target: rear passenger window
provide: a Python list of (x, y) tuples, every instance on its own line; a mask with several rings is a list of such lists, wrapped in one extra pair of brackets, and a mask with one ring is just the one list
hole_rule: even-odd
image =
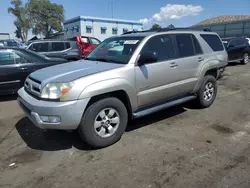
[(67, 42), (65, 43), (66, 49), (69, 49), (71, 46), (69, 42)]
[(62, 42), (52, 42), (52, 51), (63, 51), (64, 49), (64, 43)]
[(224, 49), (224, 48), (221, 41), (217, 35), (211, 35), (205, 34), (201, 34), (201, 36), (207, 43), (212, 49), (214, 51), (223, 51)]
[(193, 43), (192, 38), (192, 36), (188, 34), (179, 34), (181, 35), (176, 35), (176, 40), (179, 51), (179, 57), (181, 58), (186, 57), (193, 56), (195, 55)]
[(157, 53), (158, 58), (158, 62), (163, 61), (169, 60), (173, 59), (177, 57), (177, 52), (174, 46), (173, 37), (172, 35), (158, 35), (160, 36), (156, 36), (150, 39), (149, 40), (145, 45), (143, 49), (143, 51), (152, 51)]
[(201, 47), (196, 37), (192, 35), (193, 43), (194, 43), (195, 53), (196, 55), (203, 54)]

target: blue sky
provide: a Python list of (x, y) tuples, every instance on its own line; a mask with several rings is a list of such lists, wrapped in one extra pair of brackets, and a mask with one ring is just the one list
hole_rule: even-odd
[[(146, 25), (154, 22), (158, 22), (162, 25), (166, 25), (173, 24), (180, 27), (189, 26), (208, 18), (221, 15), (250, 15), (250, 0), (113, 0), (115, 2), (114, 7), (114, 17), (116, 18), (132, 20), (139, 20), (144, 19)], [(87, 16), (106, 17), (112, 17), (112, 0), (51, 0), (53, 2), (61, 4), (64, 6), (66, 19), (81, 15)], [(12, 34), (15, 29), (13, 23), (14, 17), (10, 14), (8, 14), (7, 9), (10, 5), (10, 0), (1, 0), (0, 13), (0, 32), (7, 32)], [(162, 7), (166, 8), (161, 9)]]

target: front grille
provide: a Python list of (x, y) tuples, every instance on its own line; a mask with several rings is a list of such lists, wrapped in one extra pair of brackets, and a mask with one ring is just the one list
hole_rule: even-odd
[(24, 87), (26, 92), (27, 92), (33, 96), (40, 97), (41, 91), (41, 82), (33, 78), (29, 77), (28, 77), (25, 82)]
[(29, 77), (29, 79), (39, 84), (41, 84), (41, 81), (39, 81), (31, 77)]

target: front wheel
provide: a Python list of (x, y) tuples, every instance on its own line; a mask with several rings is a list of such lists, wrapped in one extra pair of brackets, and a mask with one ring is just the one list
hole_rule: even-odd
[(249, 63), (249, 54), (247, 53), (245, 53), (243, 57), (242, 63), (245, 65)]
[(211, 106), (215, 99), (217, 94), (217, 83), (216, 79), (212, 76), (210, 75), (206, 75), (208, 76), (205, 76), (202, 84), (198, 92), (197, 91), (198, 99), (197, 97), (197, 102), (199, 106), (199, 107), (203, 108), (207, 108), (207, 107)]
[(84, 114), (81, 122), (78, 129), (81, 137), (88, 144), (93, 147), (97, 148), (101, 148), (106, 147), (113, 144), (119, 140), (124, 132), (126, 128), (128, 120), (128, 115), (127, 110), (124, 104), (118, 99), (113, 97), (111, 98), (106, 98), (93, 103), (89, 106)]

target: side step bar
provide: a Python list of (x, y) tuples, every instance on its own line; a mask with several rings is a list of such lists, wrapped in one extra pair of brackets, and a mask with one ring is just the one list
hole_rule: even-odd
[(197, 98), (197, 96), (187, 96), (176, 100), (170, 101), (157, 106), (153, 106), (153, 107), (138, 111), (134, 113), (133, 114), (133, 119), (134, 119), (148, 115), (164, 109), (168, 108), (184, 103), (192, 100)]

